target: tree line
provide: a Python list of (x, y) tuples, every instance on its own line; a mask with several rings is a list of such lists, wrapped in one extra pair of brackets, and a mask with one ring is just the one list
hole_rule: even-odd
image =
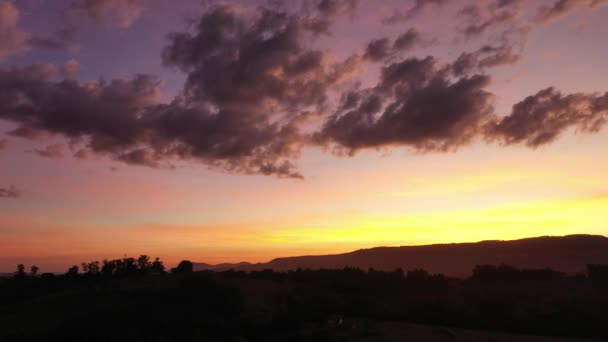
[[(67, 277), (76, 277), (80, 275), (91, 277), (125, 277), (139, 275), (164, 275), (168, 273), (163, 262), (158, 256), (153, 260), (147, 255), (141, 255), (137, 258), (129, 257), (108, 260), (104, 259), (101, 263), (97, 260), (86, 262), (82, 262), (80, 266), (76, 265), (70, 266), (63, 276)], [(27, 274), (25, 264), (17, 264), (17, 270), (14, 274), (14, 278), (37, 277), (41, 268), (33, 264)], [(176, 274), (185, 274), (193, 272), (193, 263), (188, 260), (183, 260), (174, 268), (170, 269), (169, 273)], [(56, 275), (52, 273), (44, 273), (40, 276), (49, 277)]]
[[(420, 269), (387, 271), (346, 267), (341, 269), (298, 269), (278, 273), (270, 269), (251, 271), (193, 271), (193, 264), (186, 259), (168, 271), (160, 259), (143, 255), (139, 257), (87, 262), (72, 266), (63, 274), (40, 273), (39, 267), (19, 265), (14, 276), (0, 279), (0, 337), (2, 341), (33, 341), (43, 339), (69, 341), (122, 341), (127, 340), (164, 341), (229, 340), (250, 341), (338, 341), (379, 332), (374, 329), (374, 322), (410, 322), (422, 324), (556, 336), (607, 338), (608, 317), (605, 313), (608, 306), (608, 265), (588, 265), (585, 273), (567, 274), (550, 269), (522, 269), (507, 265), (478, 265), (467, 278), (454, 278)], [(99, 329), (90, 329), (90, 322), (97, 322)]]

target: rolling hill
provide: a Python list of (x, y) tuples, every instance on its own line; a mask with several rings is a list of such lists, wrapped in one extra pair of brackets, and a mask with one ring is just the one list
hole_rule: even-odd
[(550, 268), (567, 273), (584, 272), (587, 264), (599, 263), (608, 264), (608, 238), (600, 235), (569, 235), (561, 237), (551, 237), (547, 236), (506, 241), (485, 241), (470, 243), (439, 244), (418, 246), (382, 247), (359, 250), (342, 254), (286, 257), (277, 258), (265, 263), (246, 263), (213, 265), (201, 263), (194, 263), (195, 270), (212, 270), (219, 271), (231, 269), (249, 271), (253, 270), (272, 269), (276, 271), (284, 271), (300, 268), (307, 269), (356, 267), (362, 269), (393, 270), (397, 268), (408, 270), (421, 268), (433, 273), (440, 273), (451, 276), (468, 276), (476, 265), (485, 264), (506, 264), (521, 268)]

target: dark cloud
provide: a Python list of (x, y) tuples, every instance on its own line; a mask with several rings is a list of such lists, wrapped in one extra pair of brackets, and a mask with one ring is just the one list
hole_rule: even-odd
[(480, 49), (480, 53), (485, 54), (479, 61), (479, 68), (484, 69), (482, 68), (494, 67), (504, 65), (511, 65), (516, 63), (522, 58), (521, 53), (512, 46), (503, 45), (495, 47), (491, 46), (485, 46)]
[(391, 15), (383, 19), (383, 23), (388, 24), (393, 24), (408, 20), (413, 18), (419, 14), (423, 9), (431, 5), (442, 6), (447, 3), (447, 0), (415, 0), (413, 6), (408, 9), (409, 10), (403, 11), (395, 10)]
[(541, 23), (547, 23), (558, 19), (568, 14), (573, 11), (578, 9), (582, 7), (586, 7), (593, 8), (601, 6), (608, 4), (608, 0), (556, 0), (553, 4), (549, 6), (545, 5), (539, 7), (538, 12), (536, 16), (536, 22)]
[(38, 139), (43, 138), (48, 136), (47, 132), (45, 130), (29, 126), (21, 126), (9, 132), (7, 132), (11, 135), (18, 137), (30, 139)]
[(315, 35), (328, 34), (335, 18), (348, 14), (353, 14), (358, 4), (358, 0), (322, 0), (317, 2), (315, 7), (316, 11), (313, 15), (303, 16), (299, 19), (302, 21), (302, 27), (311, 32)]
[(587, 133), (593, 133), (599, 131), (606, 123), (608, 119), (608, 92), (603, 95), (578, 93), (565, 95), (552, 87), (540, 91), (533, 95), (514, 105), (511, 113), (499, 120), (490, 124), (487, 133), (488, 140), (498, 140), (505, 144), (524, 144), (530, 147), (536, 147), (553, 141), (569, 128), (574, 128), (580, 132)]
[(453, 73), (457, 76), (461, 76), (469, 73), (482, 71), (488, 68), (514, 64), (521, 60), (522, 57), (520, 49), (506, 43), (502, 45), (497, 46), (485, 45), (473, 52), (462, 53), (451, 66)]
[[(35, 65), (28, 68), (4, 70), (0, 70), (0, 117), (17, 122), (19, 126), (12, 134), (28, 138), (34, 138), (43, 134), (60, 134), (69, 138), (86, 138), (89, 149), (102, 153), (115, 154), (119, 151), (137, 146), (139, 142), (149, 143), (145, 136), (148, 128), (144, 127), (151, 110), (160, 102), (160, 81), (149, 76), (140, 75), (131, 80), (119, 79), (110, 81), (90, 82), (82, 84), (71, 80), (55, 81), (56, 71), (48, 65)], [(49, 151), (43, 150), (38, 154), (56, 155), (56, 148), (52, 147)]]
[[(490, 142), (498, 142), (505, 145), (522, 144), (533, 148), (553, 141), (570, 128), (583, 133), (594, 133), (600, 131), (608, 121), (608, 94), (586, 94), (582, 93), (564, 94), (553, 88), (545, 89), (516, 104), (508, 115), (500, 117), (493, 110), (494, 95), (486, 90), (491, 80), (488, 75), (455, 72), (460, 68), (461, 57), (455, 63), (442, 66), (431, 56), (424, 59), (412, 58), (389, 64), (382, 69), (379, 81), (375, 87), (362, 89), (356, 88), (344, 93), (337, 111), (328, 118), (322, 130), (315, 134), (316, 143), (327, 146), (337, 153), (351, 155), (362, 149), (401, 146), (424, 152), (440, 152), (454, 150), (480, 139)], [(501, 49), (483, 46), (482, 51), (490, 53), (490, 57), (475, 59), (471, 70), (478, 68), (481, 60), (488, 64), (498, 63), (502, 54), (493, 54)]]
[(64, 154), (64, 145), (62, 144), (51, 144), (42, 149), (34, 149), (32, 152), (42, 157), (53, 159), (58, 159), (63, 158)]
[(387, 146), (407, 146), (420, 151), (446, 151), (453, 150), (468, 143), (478, 135), (481, 129), (493, 112), (492, 103), (493, 95), (482, 89), (489, 84), (489, 76), (477, 75), (450, 81), (448, 69), (438, 67), (438, 63), (432, 56), (424, 59), (413, 58), (391, 64), (383, 68), (380, 79), (376, 87), (351, 93), (343, 97), (350, 102), (348, 106), (343, 105), (340, 110), (329, 118), (316, 138), (322, 144), (332, 144), (340, 152), (345, 151), (350, 154), (364, 148), (377, 148)]
[(81, 141), (87, 151), (108, 155), (123, 162), (154, 167), (172, 167), (176, 160), (198, 160), (210, 166), (235, 172), (271, 174), (281, 177), (300, 177), (292, 160), (298, 156), (306, 138), (301, 132), (301, 125), (325, 108), (328, 89), (346, 78), (357, 66), (357, 58), (350, 58), (342, 62), (333, 62), (321, 51), (304, 47), (316, 35), (305, 26), (310, 16), (301, 17), (283, 12), (260, 8), (254, 17), (243, 16), (234, 7), (222, 5), (214, 7), (203, 15), (194, 31), (171, 34), (169, 46), (163, 52), (164, 64), (175, 66), (188, 74), (183, 94), (169, 103), (163, 103), (160, 80), (147, 75), (139, 75), (131, 79), (79, 83), (70, 79), (56, 80), (58, 72), (46, 64), (27, 68), (0, 71), (0, 117), (20, 124), (12, 134), (31, 137), (38, 132), (57, 134)]
[(17, 28), (17, 24), (19, 17), (19, 11), (11, 2), (0, 0), (0, 60), (10, 55), (22, 52), (29, 50), (30, 46), (28, 42), (28, 35)]
[[(209, 136), (185, 131), (190, 145), (196, 147), (196, 152), (220, 156), (248, 157), (249, 161), (245, 169), (257, 169), (263, 173), (278, 172), (283, 175), (293, 164), (289, 159), (299, 155), (302, 137), (299, 131), (299, 117), (304, 113), (322, 111), (326, 103), (327, 91), (356, 68), (356, 59), (348, 59), (340, 63), (331, 62), (325, 52), (304, 47), (315, 38), (317, 32), (309, 31), (310, 16), (303, 17), (261, 8), (258, 17), (252, 21), (245, 21), (237, 16), (234, 8), (227, 6), (218, 6), (201, 18), (194, 33), (176, 33), (171, 36), (171, 44), (162, 52), (165, 65), (176, 66), (188, 74), (184, 92), (186, 102), (200, 104), (213, 109), (217, 114), (194, 118), (174, 123), (175, 129), (189, 131), (189, 120), (204, 121), (209, 127)], [(319, 15), (324, 18), (335, 15), (335, 6), (346, 2), (325, 2), (319, 6)], [(289, 172), (284, 175), (300, 176)]]
[(393, 41), (388, 38), (382, 38), (373, 40), (368, 43), (365, 49), (363, 56), (364, 59), (374, 62), (384, 61), (389, 58), (394, 56), (400, 52), (407, 51), (414, 48), (417, 45), (426, 46), (429, 42), (423, 40), (419, 31), (413, 28), (412, 28), (400, 35)]
[(500, 0), (495, 2), (484, 2), (484, 7), (478, 4), (473, 4), (463, 7), (458, 13), (466, 19), (466, 25), (460, 29), (468, 39), (479, 36), (492, 29), (507, 26), (514, 23), (520, 14), (520, 0)]
[(423, 43), (420, 32), (413, 28), (410, 29), (397, 37), (397, 38), (394, 42), (393, 46), (396, 50), (403, 51), (408, 50), (412, 48), (417, 44)]
[(22, 192), (18, 189), (12, 185), (7, 188), (0, 188), (0, 198), (17, 198), (17, 197), (21, 196)]
[(140, 148), (123, 153), (118, 155), (117, 159), (124, 162), (128, 164), (137, 165), (142, 165), (155, 168), (160, 167), (161, 165), (158, 160), (162, 159), (152, 151), (144, 148)]
[[(43, 63), (24, 68), (0, 69), (0, 117), (18, 124), (10, 134), (27, 138), (61, 135), (68, 142), (33, 151), (41, 156), (57, 158), (68, 152), (81, 159), (96, 155), (106, 156), (123, 163), (159, 168), (173, 168), (184, 162), (198, 162), (212, 168), (241, 173), (301, 178), (295, 163), (304, 147), (313, 145), (331, 149), (337, 153), (352, 154), (362, 149), (401, 146), (424, 152), (452, 151), (480, 139), (508, 145), (521, 143), (533, 147), (552, 141), (571, 126), (582, 132), (597, 132), (606, 122), (608, 95), (586, 94), (562, 94), (550, 87), (515, 105), (512, 112), (500, 118), (493, 110), (494, 95), (487, 90), (490, 81), (489, 68), (516, 63), (521, 57), (527, 31), (509, 20), (517, 16), (519, 0), (496, 0), (485, 8), (469, 6), (460, 12), (477, 26), (469, 35), (481, 34), (487, 30), (502, 31), (476, 50), (464, 53), (450, 63), (433, 58), (403, 58), (404, 52), (426, 44), (417, 30), (411, 29), (398, 36), (376, 39), (362, 47), (363, 51), (341, 60), (315, 45), (316, 39), (331, 34), (331, 25), (341, 16), (352, 12), (355, 1), (316, 1), (309, 11), (298, 13), (264, 7), (253, 10), (222, 4), (210, 6), (189, 31), (172, 33), (162, 54), (163, 65), (182, 71), (186, 77), (183, 89), (175, 99), (166, 101), (159, 78), (148, 75), (81, 83), (73, 79), (80, 65), (73, 59), (60, 68)], [(366, 61), (379, 63), (378, 80), (374, 86), (364, 87), (351, 78)], [(416, 1), (407, 12), (414, 15), (430, 4), (441, 5), (446, 1)], [(77, 3), (107, 13), (102, 4), (123, 2), (94, 1)], [(130, 12), (133, 21), (140, 12)]]
[(388, 38), (380, 38), (382, 39), (377, 39), (370, 41), (366, 47), (365, 52), (363, 56), (366, 59), (373, 61), (380, 61), (385, 59), (390, 56), (392, 52), (392, 48), (390, 42)]
[(320, 16), (326, 18), (335, 18), (339, 16), (346, 14), (351, 13), (357, 8), (359, 0), (320, 0), (316, 6)]

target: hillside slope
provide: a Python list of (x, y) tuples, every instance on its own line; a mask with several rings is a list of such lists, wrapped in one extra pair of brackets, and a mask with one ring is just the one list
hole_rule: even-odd
[(246, 263), (213, 265), (203, 264), (195, 264), (195, 269), (225, 270), (229, 269), (242, 270), (259, 270), (268, 268), (279, 271), (301, 268), (306, 269), (357, 267), (363, 269), (392, 270), (399, 268), (406, 270), (421, 268), (433, 273), (440, 273), (452, 276), (468, 276), (475, 265), (503, 263), (521, 268), (550, 268), (568, 273), (584, 272), (587, 264), (594, 263), (608, 263), (608, 238), (600, 235), (569, 235), (561, 237), (540, 237), (506, 241), (486, 241), (471, 243), (440, 244), (419, 246), (381, 247), (359, 250), (343, 254), (276, 258), (267, 263), (250, 264)]

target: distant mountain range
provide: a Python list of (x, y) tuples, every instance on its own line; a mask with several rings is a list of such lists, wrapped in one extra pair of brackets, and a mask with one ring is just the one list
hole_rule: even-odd
[(438, 244), (418, 246), (380, 247), (355, 251), (341, 254), (276, 258), (266, 263), (250, 263), (244, 262), (233, 264), (228, 263), (213, 265), (202, 263), (194, 263), (194, 270), (211, 270), (220, 271), (232, 269), (246, 271), (268, 269), (279, 271), (294, 270), (298, 268), (307, 269), (338, 269), (346, 267), (355, 267), (363, 269), (390, 270), (401, 268), (405, 271), (415, 269), (424, 269), (432, 273), (440, 273), (451, 276), (468, 276), (476, 265), (487, 264), (497, 265), (502, 263), (521, 268), (550, 268), (567, 273), (584, 272), (587, 264), (608, 264), (608, 238), (600, 235), (569, 235), (561, 237), (551, 237), (547, 236), (507, 241), (485, 241), (469, 243)]

